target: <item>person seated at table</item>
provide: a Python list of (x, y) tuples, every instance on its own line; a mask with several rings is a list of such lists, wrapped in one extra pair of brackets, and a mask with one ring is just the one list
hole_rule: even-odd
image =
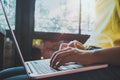
[[(90, 36), (90, 37), (85, 44), (83, 44), (77, 41), (72, 41), (69, 43), (65, 43), (61, 44), (60, 49), (58, 51), (54, 52), (51, 58), (50, 65), (53, 68), (57, 68), (64, 64), (68, 62), (76, 62), (84, 65), (99, 64), (104, 63), (102, 64), (107, 64), (120, 66), (120, 0), (96, 0), (96, 21), (95, 30), (93, 31), (93, 35)], [(88, 49), (92, 48), (90, 47), (95, 48), (96, 47), (101, 49), (90, 50)], [(85, 47), (85, 45), (89, 46), (89, 47)]]

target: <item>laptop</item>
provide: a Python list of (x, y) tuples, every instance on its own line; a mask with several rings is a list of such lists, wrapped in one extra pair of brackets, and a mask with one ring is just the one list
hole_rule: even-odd
[(64, 65), (59, 67), (58, 70), (56, 70), (50, 67), (50, 59), (37, 60), (29, 61), (24, 61), (21, 51), (15, 36), (13, 31), (8, 20), (4, 7), (2, 3), (2, 0), (0, 0), (1, 4), (4, 14), (7, 24), (10, 30), (12, 36), (15, 43), (15, 45), (19, 54), (21, 61), (25, 69), (27, 74), (30, 79), (40, 79), (45, 78), (58, 76), (63, 75), (71, 74), (81, 72), (92, 70), (104, 68), (108, 66), (107, 64), (100, 64), (88, 66), (84, 66), (80, 64), (74, 63), (76, 62), (71, 62), (67, 63)]

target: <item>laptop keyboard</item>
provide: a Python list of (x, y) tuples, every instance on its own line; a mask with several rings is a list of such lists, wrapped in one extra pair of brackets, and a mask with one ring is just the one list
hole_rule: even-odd
[(58, 71), (54, 69), (50, 67), (49, 66), (49, 62), (36, 61), (32, 61), (31, 63), (34, 68), (37, 72), (41, 74), (46, 73), (50, 73)]
[(44, 60), (32, 61), (29, 63), (33, 66), (37, 73), (41, 74), (48, 73), (56, 72), (61, 71), (65, 71), (74, 69), (78, 69), (79, 68), (83, 66), (78, 64), (77, 64), (73, 62), (68, 63), (63, 66), (61, 66), (57, 69), (59, 70), (56, 70), (52, 68), (48, 65), (50, 65), (50, 60), (48, 59)]
[(75, 69), (79, 69), (77, 68), (83, 67), (83, 66), (74, 62), (68, 62), (70, 63), (66, 63), (65, 65), (59, 67), (58, 69), (62, 71), (70, 70)]

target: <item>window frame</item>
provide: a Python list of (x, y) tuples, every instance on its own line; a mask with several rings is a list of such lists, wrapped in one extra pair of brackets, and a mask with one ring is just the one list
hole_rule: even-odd
[[(18, 43), (20, 46), (23, 56), (25, 60), (30, 60), (31, 58), (32, 41), (34, 39), (41, 39), (45, 40), (54, 41), (66, 40), (68, 41), (75, 40), (75, 39), (83, 43), (91, 36), (89, 35), (85, 35), (81, 34), (81, 29), (80, 27), (82, 26), (79, 26), (79, 34), (71, 34), (63, 33), (65, 34), (61, 33), (56, 33), (52, 32), (54, 33), (46, 32), (34, 32), (34, 18), (35, 4), (35, 0), (16, 0), (16, 13), (15, 28), (14, 32), (15, 32), (16, 37), (18, 41)], [(17, 65), (19, 61), (18, 58), (19, 58), (17, 54), (16, 55), (16, 63)], [(11, 37), (9, 30), (7, 30), (7, 36)], [(57, 39), (55, 38), (60, 37)], [(80, 19), (81, 21), (81, 16)]]
[[(78, 29), (78, 33), (72, 33), (74, 34), (70, 33), (65, 33), (63, 32), (62, 34), (68, 34), (76, 35), (80, 34), (78, 35), (83, 35), (85, 34), (81, 34), (81, 22), (80, 24), (81, 20), (81, 0), (79, 2), (80, 5), (78, 6), (80, 7), (79, 14), (79, 20)], [(43, 33), (50, 33), (59, 34), (60, 33), (61, 34), (60, 32), (51, 32), (47, 31), (49, 32), (38, 31), (40, 32), (36, 31), (37, 32), (33, 31), (36, 33), (40, 33), (38, 32)], [(35, 24), (34, 27), (35, 29)]]

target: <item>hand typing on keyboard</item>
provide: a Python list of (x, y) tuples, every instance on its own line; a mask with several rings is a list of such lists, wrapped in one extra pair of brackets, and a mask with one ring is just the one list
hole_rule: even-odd
[[(70, 62), (74, 62), (79, 63), (83, 65), (87, 65), (91, 64), (91, 63), (90, 59), (88, 62), (88, 58), (91, 57), (88, 55), (90, 55), (88, 50), (84, 50), (86, 49), (82, 44), (78, 44), (80, 45), (82, 45), (78, 47), (78, 46), (79, 45), (73, 42), (75, 41), (71, 42), (62, 46), (60, 44), (60, 47), (58, 51), (54, 52), (51, 58), (50, 65), (52, 68), (57, 69), (61, 66), (65, 64), (66, 63)], [(76, 40), (75, 42), (77, 42)]]
[(81, 50), (74, 48), (69, 47), (55, 52), (54, 52), (51, 58), (50, 65), (52, 68), (57, 69), (61, 66), (65, 64), (66, 63), (70, 62), (74, 62), (79, 63), (83, 65), (87, 65), (91, 64), (91, 63), (90, 59), (88, 62), (88, 58), (90, 58), (90, 56), (88, 55), (90, 55), (88, 51), (84, 50)]

